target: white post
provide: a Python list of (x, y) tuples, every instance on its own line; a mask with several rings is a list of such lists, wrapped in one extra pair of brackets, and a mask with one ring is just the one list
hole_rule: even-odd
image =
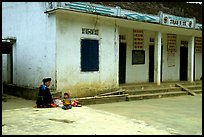
[(157, 85), (161, 85), (160, 84), (161, 77), (160, 79), (161, 75), (160, 77), (161, 69), (161, 32), (156, 32), (155, 45), (155, 68), (154, 66), (155, 70), (155, 73)]
[(189, 44), (188, 49), (189, 47), (188, 54), (188, 80), (189, 82), (193, 82), (195, 80), (193, 79), (194, 73), (194, 41), (195, 37), (193, 36), (192, 36), (189, 41)]

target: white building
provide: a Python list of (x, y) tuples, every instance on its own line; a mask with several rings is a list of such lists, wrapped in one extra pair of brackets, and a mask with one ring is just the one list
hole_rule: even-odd
[(161, 12), (157, 15), (150, 15), (138, 13), (126, 10), (119, 7), (107, 7), (95, 4), (75, 2), (11, 2), (2, 2), (2, 42), (11, 38), (16, 40), (12, 45), (11, 54), (2, 54), (3, 64), (2, 71), (3, 82), (14, 84), (18, 86), (39, 87), (44, 77), (51, 77), (53, 84), (52, 88), (57, 92), (71, 90), (73, 96), (85, 96), (94, 94), (104, 89), (118, 88), (121, 83), (130, 83), (153, 82), (159, 84), (165, 81), (190, 81), (199, 80), (202, 75), (202, 25), (196, 23), (195, 19), (179, 17), (173, 15), (169, 15)]

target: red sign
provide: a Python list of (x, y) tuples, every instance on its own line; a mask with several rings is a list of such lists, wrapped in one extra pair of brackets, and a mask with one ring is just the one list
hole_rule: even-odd
[(176, 52), (176, 34), (167, 34), (167, 42), (168, 52)]
[(202, 52), (202, 38), (200, 37), (195, 37), (195, 52), (203, 53)]
[(143, 48), (143, 30), (138, 30), (134, 29), (133, 32), (133, 49), (140, 50), (144, 49)]

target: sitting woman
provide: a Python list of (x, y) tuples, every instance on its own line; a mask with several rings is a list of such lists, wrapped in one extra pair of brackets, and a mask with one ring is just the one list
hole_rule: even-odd
[(51, 78), (45, 78), (44, 80), (43, 78), (43, 83), (40, 87), (37, 100), (36, 102), (37, 106), (37, 108), (47, 108), (56, 107), (56, 106), (53, 101), (52, 95), (51, 95), (49, 87), (51, 82)]

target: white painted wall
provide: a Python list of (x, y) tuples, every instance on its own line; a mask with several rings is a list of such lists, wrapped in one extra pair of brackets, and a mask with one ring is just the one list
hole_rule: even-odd
[[(149, 46), (150, 44), (149, 39), (151, 38), (155, 38), (155, 32), (153, 31), (144, 30), (144, 40), (145, 60), (145, 64), (139, 65), (132, 65), (132, 59), (133, 39), (133, 28), (124, 28), (120, 27), (120, 35), (125, 35), (126, 37), (127, 52), (126, 65), (126, 83), (131, 83), (148, 82), (149, 80)], [(162, 65), (162, 81), (179, 81), (180, 77), (180, 46), (181, 40), (183, 40), (188, 41), (190, 37), (189, 36), (185, 36), (177, 35), (177, 42), (176, 51), (174, 55), (175, 60), (174, 61), (175, 66), (168, 66), (167, 43), (167, 34), (163, 32), (162, 37), (163, 52)], [(195, 68), (196, 69), (195, 74), (195, 80), (199, 80), (202, 74), (202, 53), (196, 53), (195, 60), (196, 65)], [(154, 80), (156, 83), (156, 76)], [(156, 72), (153, 73), (156, 75)], [(138, 29), (140, 28), (136, 28), (134, 29)]]
[(17, 40), (13, 47), (13, 51), (14, 55), (13, 54), (14, 68), (14, 84), (21, 86), (39, 87), (41, 83), (43, 77), (47, 77), (47, 76), (51, 77), (55, 80), (55, 36), (56, 32), (55, 21), (55, 16), (49, 16), (44, 13), (45, 9), (45, 2), (2, 2), (2, 37), (16, 37)]
[[(165, 32), (163, 35), (162, 33), (163, 49), (163, 58), (162, 75), (162, 81), (178, 81), (179, 79), (179, 75), (180, 71), (179, 68), (180, 64), (178, 63), (180, 63), (180, 59), (179, 55), (180, 51), (179, 41), (179, 37), (177, 34), (177, 39), (176, 44), (177, 42), (176, 48), (176, 52), (172, 53), (171, 56), (173, 57), (168, 57), (168, 53), (167, 40), (167, 35)], [(169, 66), (169, 64), (174, 64), (174, 66)]]
[(200, 79), (202, 75), (202, 54), (204, 53), (195, 53), (195, 80), (200, 80)]
[[(74, 95), (82, 94), (88, 89), (94, 89), (116, 87), (118, 82), (118, 42), (116, 42), (118, 38), (115, 33), (117, 33), (117, 29), (115, 30), (114, 22), (109, 21), (104, 19), (87, 16), (76, 14), (63, 13), (59, 13), (57, 16), (57, 84), (58, 90), (62, 91), (71, 90)], [(80, 62), (81, 60), (80, 48), (81, 46), (80, 39), (87, 38), (95, 39), (99, 40), (99, 71), (95, 72), (81, 72)], [(82, 34), (82, 28), (89, 28), (93, 29), (94, 28), (99, 29), (99, 36), (94, 35), (90, 35)]]
[(126, 55), (126, 83), (130, 83), (147, 82), (148, 80), (148, 53), (146, 37), (147, 34), (144, 30), (144, 41), (145, 59), (145, 64), (132, 65), (132, 59), (133, 41), (133, 29), (126, 28), (122, 28), (122, 26), (119, 30), (120, 35), (125, 35), (126, 37), (126, 44), (127, 48)]

